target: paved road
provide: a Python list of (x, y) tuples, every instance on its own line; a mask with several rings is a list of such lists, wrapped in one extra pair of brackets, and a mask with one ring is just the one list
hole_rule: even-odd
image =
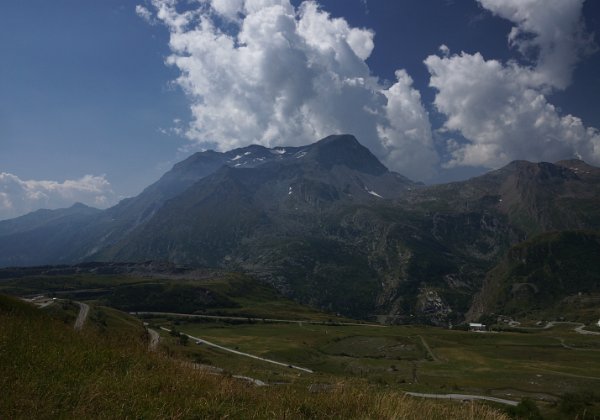
[(264, 321), (276, 323), (291, 323), (300, 325), (305, 324), (323, 325), (324, 324), (336, 326), (336, 325), (351, 326), (358, 326), (382, 328), (386, 328), (387, 326), (378, 324), (358, 323), (343, 322), (331, 321), (333, 322), (323, 321), (297, 320), (276, 319), (268, 318), (254, 318), (250, 317), (228, 316), (203, 315), (195, 314), (174, 313), (164, 312), (150, 312), (144, 311), (142, 312), (131, 312), (132, 315), (146, 315), (167, 316), (171, 316), (193, 318), (213, 319), (216, 320), (226, 320), (251, 321), (260, 322)]
[(147, 330), (150, 338), (148, 348), (149, 351), (155, 351), (157, 348), (160, 338), (160, 336), (158, 332), (152, 329), (148, 328)]
[(86, 320), (89, 313), (89, 305), (86, 304), (82, 302), (74, 302), (80, 306), (80, 310), (74, 325), (74, 329), (77, 330), (81, 330)]
[(38, 308), (41, 309), (47, 307), (51, 305), (56, 301), (54, 300), (50, 299), (38, 305)]
[(22, 297), (20, 299), (26, 302), (27, 302), (31, 303), (35, 305), (40, 309), (44, 308), (54, 303), (56, 299), (46, 297), (46, 296), (41, 295), (32, 298), (28, 298)]
[[(254, 355), (242, 352), (229, 348), (221, 346), (216, 344), (197, 337), (192, 336), (188, 334), (184, 334), (197, 343), (201, 343), (213, 347), (217, 348), (224, 351), (239, 355), (274, 364), (285, 367), (287, 367), (302, 371), (308, 373), (314, 373), (312, 370), (305, 368), (286, 363), (284, 363), (264, 358)], [(161, 327), (162, 330), (169, 332), (171, 331), (169, 328)]]
[(464, 401), (481, 400), (485, 400), (499, 403), (514, 406), (518, 405), (517, 401), (508, 400), (494, 397), (460, 394), (433, 394), (410, 392), (405, 392), (405, 394), (416, 397), (428, 398), (439, 399), (451, 399)]
[(582, 324), (574, 329), (578, 333), (586, 335), (600, 335), (600, 332), (585, 330), (585, 326), (586, 325)]

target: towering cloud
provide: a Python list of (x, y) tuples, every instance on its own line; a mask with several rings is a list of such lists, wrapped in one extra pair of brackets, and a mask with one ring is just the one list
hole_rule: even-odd
[(223, 150), (255, 143), (271, 146), (285, 144), (305, 144), (332, 133), (351, 132), (391, 168), (418, 179), (428, 178), (439, 162), (433, 146), (430, 124), (419, 93), (413, 87), (411, 78), (402, 69), (396, 72), (397, 80), (391, 86), (383, 84), (372, 75), (366, 61), (374, 47), (374, 34), (371, 30), (351, 27), (343, 18), (333, 18), (312, 1), (304, 2), (297, 10), (288, 0), (202, 1), (194, 8), (183, 11), (175, 0), (152, 0), (156, 16), (170, 30), (170, 46), (172, 53), (167, 62), (181, 71), (177, 82), (191, 98), (193, 119), (186, 136), (198, 147), (213, 147)]
[(75, 202), (79, 202), (96, 207), (106, 207), (114, 203), (115, 198), (109, 183), (104, 176), (86, 175), (78, 180), (66, 180), (62, 182), (43, 180), (22, 180), (15, 175), (8, 173), (0, 173), (0, 220), (18, 216), (40, 208), (52, 209), (71, 206)]
[(569, 157), (578, 157), (600, 165), (600, 134), (597, 129), (585, 126), (579, 118), (571, 115), (562, 115), (546, 98), (554, 89), (563, 89), (569, 85), (575, 64), (581, 57), (595, 48), (591, 35), (586, 34), (581, 15), (582, 0), (479, 0), (482, 6), (516, 24), (509, 34), (509, 42), (528, 58), (533, 60), (532, 65), (520, 65), (513, 61), (506, 63), (485, 59), (480, 53), (451, 55), (446, 50), (442, 57), (431, 55), (424, 61), (431, 75), (430, 84), (437, 92), (434, 102), (437, 109), (447, 117), (443, 129), (461, 134), (466, 141), (449, 140), (447, 145), (450, 157), (447, 166), (466, 165), (496, 167), (515, 159), (543, 160), (552, 161)]
[[(396, 71), (396, 79), (390, 86), (383, 83), (370, 71), (367, 61), (373, 50), (375, 37), (372, 30), (352, 27), (342, 18), (333, 18), (314, 1), (305, 1), (297, 9), (287, 0), (200, 0), (185, 4), (172, 0), (152, 0), (154, 16), (138, 11), (143, 18), (161, 22), (169, 29), (171, 54), (166, 61), (180, 71), (177, 82), (190, 97), (193, 119), (186, 133), (193, 147), (211, 147), (223, 150), (254, 143), (270, 146), (285, 144), (306, 144), (331, 133), (349, 132), (354, 134), (390, 167), (416, 179), (427, 179), (441, 162), (433, 144), (429, 117), (410, 76), (403, 70)], [(513, 159), (550, 160), (578, 157), (600, 165), (600, 135), (597, 129), (587, 126), (576, 116), (562, 114), (548, 99), (551, 93), (569, 87), (574, 68), (581, 59), (598, 49), (582, 20), (582, 0), (477, 0), (481, 6), (500, 18), (508, 19), (514, 26), (506, 38), (520, 59), (504, 63), (478, 54), (452, 54), (446, 45), (441, 45), (439, 55), (431, 55), (424, 61), (431, 76), (429, 85), (436, 90), (434, 107), (447, 118), (440, 130), (447, 143), (437, 148), (445, 154), (443, 165), (498, 167)]]

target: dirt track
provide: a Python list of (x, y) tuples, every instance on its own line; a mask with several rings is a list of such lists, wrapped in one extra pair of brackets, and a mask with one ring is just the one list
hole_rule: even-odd
[(410, 392), (406, 392), (406, 394), (411, 396), (424, 398), (441, 399), (449, 399), (465, 401), (480, 400), (485, 400), (499, 403), (514, 406), (518, 405), (518, 402), (494, 397), (483, 396), (463, 394), (433, 394)]
[(86, 304), (82, 302), (75, 302), (80, 306), (80, 310), (74, 325), (74, 329), (76, 330), (80, 330), (82, 329), (85, 322), (89, 313), (89, 305)]
[(157, 348), (160, 338), (160, 336), (158, 332), (152, 329), (148, 328), (147, 330), (149, 334), (150, 338), (148, 349), (150, 351), (155, 351)]

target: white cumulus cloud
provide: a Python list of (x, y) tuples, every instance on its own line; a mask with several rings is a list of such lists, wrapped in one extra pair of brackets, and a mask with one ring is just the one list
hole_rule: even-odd
[(429, 117), (409, 76), (402, 69), (396, 72), (397, 79), (390, 87), (373, 76), (366, 61), (374, 49), (374, 32), (368, 29), (351, 27), (345, 19), (333, 18), (314, 1), (306, 1), (296, 8), (287, 0), (247, 0), (243, 1), (205, 0), (184, 11), (175, 0), (153, 0), (155, 15), (169, 29), (171, 54), (166, 62), (180, 70), (177, 82), (190, 97), (193, 120), (186, 133), (195, 148), (213, 147), (224, 150), (255, 143), (267, 146), (307, 144), (333, 133), (352, 133), (391, 168), (417, 179), (424, 179), (432, 175), (439, 161), (433, 146)]
[(244, 4), (244, 0), (212, 0), (212, 6), (216, 12), (220, 15), (225, 17), (231, 20), (237, 20), (240, 13), (242, 13)]
[(135, 11), (138, 16), (139, 16), (148, 23), (150, 24), (154, 24), (155, 22), (151, 12), (144, 6), (142, 5), (136, 5)]
[(582, 8), (585, 0), (478, 0), (481, 5), (495, 14), (509, 20), (515, 24), (508, 36), (509, 43), (520, 51), (523, 55), (536, 60), (535, 71), (539, 83), (544, 83), (560, 89), (566, 88), (570, 83), (573, 70), (578, 61), (584, 56), (596, 50), (596, 46), (591, 35), (587, 33), (582, 17)]
[(108, 180), (103, 176), (86, 175), (79, 179), (60, 182), (47, 180), (23, 180), (13, 174), (0, 172), (0, 220), (19, 216), (41, 208), (53, 209), (67, 207), (77, 202), (81, 202), (94, 207), (106, 207), (114, 203), (115, 197)]
[(433, 55), (424, 60), (431, 76), (429, 85), (437, 90), (434, 106), (447, 117), (442, 129), (460, 133), (467, 142), (449, 140), (447, 146), (449, 157), (446, 166), (474, 166), (497, 167), (516, 159), (553, 161), (571, 157), (578, 157), (595, 164), (600, 164), (600, 133), (594, 127), (586, 127), (580, 119), (571, 115), (563, 115), (548, 100), (548, 94), (557, 89), (565, 88), (570, 82), (573, 69), (585, 50), (589, 51), (592, 44), (581, 23), (581, 0), (479, 0), (482, 5), (502, 17), (509, 19), (517, 24), (508, 38), (524, 53), (537, 48), (533, 65), (520, 65), (513, 61), (506, 63), (491, 59), (486, 60), (480, 53), (471, 54), (463, 53), (449, 56), (446, 51), (442, 51), (442, 57)]

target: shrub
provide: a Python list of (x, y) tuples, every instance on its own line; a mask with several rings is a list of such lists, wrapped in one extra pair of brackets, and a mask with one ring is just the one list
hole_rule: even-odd
[(534, 401), (528, 398), (524, 398), (517, 406), (509, 408), (508, 412), (513, 418), (532, 420), (539, 420), (543, 419), (540, 411)]

